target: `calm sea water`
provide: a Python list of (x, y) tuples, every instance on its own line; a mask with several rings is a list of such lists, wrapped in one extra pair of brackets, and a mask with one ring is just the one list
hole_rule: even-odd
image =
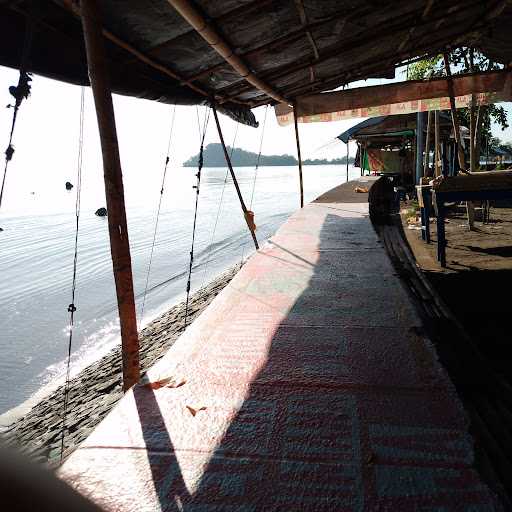
[[(74, 213), (75, 191), (66, 192), (63, 181), (48, 175), (43, 186), (24, 183), (13, 175), (8, 183), (7, 194), (17, 200), (7, 201), (0, 218), (0, 268), (2, 273), (0, 295), (0, 414), (49, 390), (62, 381), (68, 340), (68, 305), (71, 300), (71, 289), (74, 235)], [(105, 205), (102, 177), (92, 180), (84, 176), (79, 237), (76, 325), (73, 342), (72, 368), (75, 372), (103, 355), (119, 342), (119, 329), (106, 219), (94, 216), (95, 209)], [(164, 193), (146, 302), (143, 325), (184, 297), (193, 217), (195, 169), (178, 167), (169, 169)], [(226, 269), (252, 253), (252, 242), (246, 228), (231, 180), (225, 182), (226, 168), (204, 168), (200, 194), (194, 269), (192, 281), (195, 290)], [(125, 187), (135, 289), (139, 314), (145, 285), (160, 187), (161, 175), (125, 175)], [(258, 240), (265, 241), (299, 205), (297, 168), (293, 167), (263, 167), (258, 171), (253, 200)], [(323, 192), (345, 181), (345, 166), (309, 166), (304, 169), (305, 200), (310, 201)], [(250, 203), (254, 179), (254, 168), (236, 168), (245, 202)], [(351, 177), (360, 172), (350, 167)]]

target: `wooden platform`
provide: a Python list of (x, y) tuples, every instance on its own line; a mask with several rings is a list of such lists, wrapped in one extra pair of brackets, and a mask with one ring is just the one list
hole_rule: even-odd
[[(421, 335), (421, 324), (371, 224), (364, 193), (360, 203), (339, 203), (331, 190), (330, 202), (315, 202), (298, 211), (248, 263), (150, 372), (152, 380), (171, 376), (176, 387), (151, 388), (136, 386), (60, 469), (60, 476), (108, 511), (188, 510), (193, 511), (327, 511), (497, 511), (493, 496), (473, 468), (473, 450), (465, 416), (452, 385), (428, 340)], [(358, 184), (349, 184), (338, 189), (339, 197)]]

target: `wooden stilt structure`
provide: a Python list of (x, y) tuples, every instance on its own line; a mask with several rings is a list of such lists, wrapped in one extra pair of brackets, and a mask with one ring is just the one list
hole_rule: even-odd
[(423, 175), (424, 177), (429, 175), (430, 148), (431, 142), (431, 135), (432, 115), (432, 111), (429, 111), (428, 114), (427, 121), (426, 140), (425, 145), (424, 162)]
[[(470, 171), (475, 173), (477, 159), (479, 155), (476, 155), (476, 127), (477, 123), (476, 112), (476, 97), (473, 92), (471, 95), (470, 120)], [(474, 51), (472, 47), (470, 50), (470, 72), (473, 73), (474, 71)]]
[(435, 147), (435, 159), (434, 174), (436, 178), (442, 174), (441, 169), (441, 162), (440, 139), (440, 130), (439, 115), (439, 111), (436, 110), (434, 113), (434, 129), (435, 143), (434, 141)]
[(226, 147), (220, 124), (217, 112), (215, 107), (213, 104), (212, 108), (219, 136), (223, 149), (223, 150), (230, 174), (234, 184), (247, 225), (252, 237), (256, 250), (260, 249), (257, 240), (254, 229), (254, 225), (253, 214), (247, 210), (245, 203), (242, 196), (236, 176), (234, 172), (229, 154)]
[(113, 106), (98, 1), (94, 0), (81, 0), (81, 16), (85, 42), (89, 76), (93, 92), (102, 150), (107, 210), (111, 252), (118, 305), (122, 341), (123, 387), (125, 391), (137, 383), (140, 377), (139, 358), (139, 347), (136, 318), (130, 251), (125, 207), (123, 183)]
[(419, 185), (421, 183), (421, 179), (423, 172), (423, 166), (424, 138), (424, 130), (425, 120), (424, 122), (425, 112), (417, 112), (416, 137), (415, 141), (416, 143), (416, 154), (415, 177), (415, 185)]
[(346, 148), (346, 180), (348, 183), (349, 179), (349, 142), (347, 139)]
[(454, 90), (448, 55), (445, 53), (443, 54), (445, 69), (448, 81), (448, 89), (450, 101), (450, 106), (455, 139), (457, 144), (458, 157), (460, 170), (465, 171), (465, 161), (464, 154), (460, 138), (460, 129), (458, 117), (456, 112)]
[(296, 106), (294, 103), (293, 108), (294, 124), (297, 149), (298, 167), (299, 171), (300, 193), (300, 207), (303, 208), (304, 204), (303, 185), (302, 164), (300, 144), (298, 125), (296, 110)]

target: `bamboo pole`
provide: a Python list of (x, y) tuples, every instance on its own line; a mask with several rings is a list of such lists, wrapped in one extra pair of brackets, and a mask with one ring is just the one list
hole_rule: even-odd
[[(470, 120), (470, 171), (475, 173), (476, 167), (476, 105), (476, 98), (474, 92), (471, 95)], [(472, 47), (470, 50), (470, 72), (473, 73), (474, 69), (474, 51)]]
[(119, 313), (122, 343), (123, 387), (125, 391), (137, 383), (140, 377), (139, 360), (139, 347), (136, 318), (130, 251), (125, 207), (123, 182), (113, 105), (110, 87), (98, 1), (94, 0), (81, 0), (82, 22), (89, 75), (94, 98), (102, 151), (110, 244)]
[(214, 50), (247, 82), (273, 99), (279, 102), (286, 102), (285, 98), (277, 91), (266, 83), (253, 73), (243, 60), (233, 50), (224, 38), (217, 32), (212, 24), (208, 22), (199, 10), (189, 0), (167, 0), (176, 10), (197, 32), (210, 46)]
[(430, 144), (431, 146), (430, 139), (431, 132), (432, 116), (432, 111), (429, 110), (427, 120), (427, 127), (425, 147), (424, 163), (423, 176), (428, 176), (429, 172), (428, 167), (429, 167), (430, 151)]
[(302, 162), (301, 155), (300, 143), (299, 134), (297, 116), (296, 109), (296, 105), (294, 102), (293, 108), (294, 122), (296, 142), (297, 147), (298, 163), (299, 174), (300, 194), (300, 206), (302, 209), (304, 205), (303, 188)]
[[(476, 168), (476, 120), (475, 113), (476, 105), (475, 94), (471, 93), (470, 120), (470, 172), (475, 172)], [(474, 203), (471, 201), (466, 201), (466, 206), (468, 221), (468, 226), (470, 231), (474, 229), (475, 212)], [(470, 53), (470, 72), (473, 73), (474, 61), (474, 51), (472, 47), (469, 51)]]
[(247, 226), (251, 234), (256, 250), (260, 249), (258, 243), (254, 230), (254, 223), (253, 225), (252, 211), (250, 214), (247, 209), (241, 193), (237, 179), (233, 169), (230, 157), (226, 147), (220, 124), (218, 116), (215, 105), (213, 105), (212, 108), (219, 136), (225, 157), (230, 173), (232, 179), (237, 193)]
[(435, 177), (441, 176), (440, 164), (441, 160), (440, 149), (440, 130), (439, 115), (439, 111), (436, 110), (434, 113), (434, 128), (435, 142), (434, 140), (435, 148), (435, 166), (434, 173)]
[(421, 184), (421, 177), (422, 177), (424, 142), (425, 142), (423, 133), (425, 124), (425, 112), (418, 112), (417, 115), (415, 146), (416, 153), (414, 179), (414, 184), (417, 185)]
[[(191, 83), (186, 82), (182, 77), (168, 67), (154, 60), (147, 55), (138, 50), (106, 29), (102, 29), (103, 35), (113, 43), (132, 55), (138, 60), (146, 64), (156, 70), (178, 81), (192, 90), (205, 97), (211, 98), (211, 92)], [(77, 17), (81, 17), (81, 9), (78, 3), (73, 0), (54, 0), (60, 5), (65, 7)], [(243, 104), (250, 104), (250, 102), (240, 102), (235, 99), (232, 99), (233, 102)]]
[(350, 181), (349, 180), (349, 140), (347, 140), (346, 147), (346, 182)]
[(457, 144), (458, 155), (459, 165), (461, 171), (465, 172), (465, 161), (464, 154), (460, 138), (460, 127), (455, 105), (454, 89), (448, 56), (445, 52), (443, 55), (445, 67), (447, 78), (448, 89), (450, 101), (450, 106), (455, 139)]

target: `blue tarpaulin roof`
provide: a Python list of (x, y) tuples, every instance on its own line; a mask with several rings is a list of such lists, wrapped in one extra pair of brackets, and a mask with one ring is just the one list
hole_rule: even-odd
[(337, 136), (342, 142), (347, 143), (351, 136), (355, 133), (361, 129), (379, 124), (380, 123), (385, 120), (387, 116), (379, 116), (377, 117), (370, 118), (359, 123)]

